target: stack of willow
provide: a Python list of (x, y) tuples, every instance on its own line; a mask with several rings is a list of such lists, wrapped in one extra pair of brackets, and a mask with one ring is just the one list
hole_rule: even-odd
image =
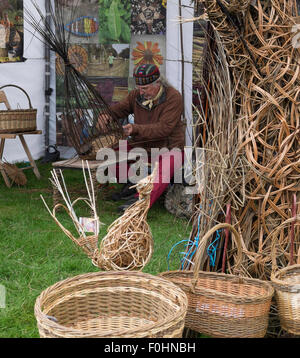
[[(60, 66), (60, 70), (64, 77), (64, 102), (62, 118), (62, 123), (65, 134), (79, 156), (83, 159), (95, 159), (97, 150), (103, 147), (112, 147), (118, 144), (118, 141), (123, 138), (123, 132), (120, 124), (101, 95), (83, 74), (79, 72), (81, 62), (75, 59), (70, 50), (70, 32), (66, 34), (65, 25), (70, 22), (77, 7), (76, 1), (74, 1), (68, 16), (63, 1), (54, 0), (54, 6), (50, 6), (49, 13), (45, 16), (41, 8), (34, 1), (33, 4), (39, 16), (35, 17), (30, 10), (25, 8), (25, 20), (34, 30), (33, 35), (37, 37), (48, 45), (51, 50), (55, 52), (59, 60)], [(112, 118), (109, 122), (102, 119), (101, 115), (107, 115)]]
[[(300, 211), (300, 145), (299, 92), (300, 85), (298, 39), (296, 0), (254, 0), (227, 1), (223, 0), (204, 0), (205, 8), (216, 38), (215, 43), (217, 60), (223, 50), (228, 70), (229, 84), (222, 80), (222, 85), (226, 92), (219, 89), (220, 79), (224, 73), (219, 71), (217, 83), (215, 74), (209, 69), (209, 78), (206, 82), (206, 101), (209, 111), (203, 106), (199, 109), (199, 120), (195, 127), (207, 125), (208, 136), (203, 145), (205, 153), (211, 152), (218, 153), (219, 157), (214, 162), (212, 155), (205, 158), (206, 170), (210, 172), (210, 177), (204, 173), (204, 183), (196, 213), (208, 218), (213, 226), (216, 220), (225, 221), (224, 211), (227, 203), (231, 203), (231, 220), (241, 235), (244, 255), (241, 274), (262, 279), (269, 279), (272, 267), (271, 258), (271, 241), (279, 239), (278, 267), (284, 267), (290, 264), (291, 258), (290, 251), (294, 252), (293, 262), (299, 262), (300, 241), (299, 232), (299, 222), (296, 221), (294, 247), (290, 245), (291, 234), (292, 200), (296, 195), (298, 216)], [(224, 175), (212, 169), (216, 162), (221, 169), (222, 164), (227, 171)], [(227, 257), (228, 266), (234, 258), (235, 253), (229, 250)], [(216, 203), (214, 197), (219, 200), (219, 209), (210, 205)], [(201, 224), (202, 233), (208, 230), (208, 225)], [(235, 178), (229, 177), (230, 167)], [(223, 195), (218, 194), (225, 185)], [(211, 66), (217, 67), (217, 61)], [(228, 149), (224, 149), (228, 140)], [(219, 181), (211, 180), (215, 176)], [(212, 139), (217, 140), (212, 146)], [(207, 257), (204, 251), (203, 260)], [(219, 130), (214, 127), (217, 123)]]

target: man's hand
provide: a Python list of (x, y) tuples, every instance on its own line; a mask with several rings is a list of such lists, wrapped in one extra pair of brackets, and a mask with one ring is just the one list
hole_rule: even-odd
[(131, 135), (133, 131), (133, 127), (132, 124), (128, 124), (124, 126), (123, 125), (123, 130), (125, 135), (128, 136), (130, 136)]
[(98, 124), (97, 126), (101, 131), (104, 134), (108, 132), (107, 124), (111, 118), (110, 115), (106, 114), (99, 114), (98, 119)]

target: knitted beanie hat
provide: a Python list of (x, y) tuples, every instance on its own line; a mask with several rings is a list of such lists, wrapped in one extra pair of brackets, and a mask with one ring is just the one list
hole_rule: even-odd
[(135, 69), (133, 75), (135, 79), (136, 85), (141, 85), (141, 86), (150, 84), (157, 80), (160, 76), (160, 72), (158, 67), (156, 65), (152, 64), (142, 64)]

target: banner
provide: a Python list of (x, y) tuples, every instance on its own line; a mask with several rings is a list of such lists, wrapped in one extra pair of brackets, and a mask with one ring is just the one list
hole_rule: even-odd
[(24, 36), (23, 15), (23, 0), (1, 0), (0, 3), (0, 63), (9, 62), (21, 62), (26, 60), (23, 56), (23, 48), (24, 44), (23, 40)]
[[(166, 54), (166, 0), (80, 0), (60, 0), (63, 10), (63, 19), (65, 24), (66, 38), (70, 44), (68, 54), (71, 61), (78, 71), (87, 77), (109, 105), (119, 102), (127, 96), (129, 91), (135, 87), (132, 75), (135, 67), (143, 63), (154, 63), (160, 68), (160, 72), (165, 76), (166, 70), (165, 58)], [(56, 59), (56, 82), (57, 144), (65, 146), (69, 145), (63, 132), (60, 117), (64, 104), (64, 88), (63, 65), (61, 58)]]

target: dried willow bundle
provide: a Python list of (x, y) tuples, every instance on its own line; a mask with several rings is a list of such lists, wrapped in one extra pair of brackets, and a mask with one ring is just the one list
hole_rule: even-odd
[[(207, 259), (207, 246), (203, 247), (201, 239), (211, 228), (217, 224), (225, 221), (227, 204), (234, 210), (239, 210), (245, 203), (245, 164), (239, 156), (239, 143), (238, 122), (234, 114), (233, 105), (234, 88), (232, 88), (229, 70), (225, 54), (221, 42), (216, 32), (216, 50), (208, 46), (206, 54), (209, 58), (204, 69), (209, 72), (210, 76), (209, 84), (203, 82), (203, 87), (206, 95), (208, 110), (202, 105), (194, 110), (199, 114), (194, 126), (194, 143), (203, 143), (203, 148), (195, 148), (196, 159), (195, 164), (196, 179), (198, 183), (199, 201), (195, 206), (195, 229), (191, 234), (193, 239), (197, 235), (200, 239), (198, 250), (201, 250), (200, 269), (204, 269), (204, 264)], [(205, 131), (199, 131), (198, 127), (205, 127)], [(231, 271), (230, 266), (227, 271)]]
[(153, 240), (151, 230), (147, 221), (147, 215), (150, 203), (150, 196), (153, 186), (153, 182), (157, 169), (157, 165), (151, 174), (143, 179), (135, 186), (139, 194), (139, 200), (126, 209), (123, 215), (113, 222), (108, 229), (107, 234), (101, 241), (99, 251), (97, 249), (93, 260), (94, 265), (106, 270), (115, 270), (119, 271), (126, 270), (142, 270), (152, 257), (153, 249)]
[[(66, 20), (67, 16), (65, 12), (64, 2), (56, 0), (54, 8), (50, 3), (50, 8), (48, 16), (44, 15), (40, 7), (33, 0), (33, 4), (38, 14), (39, 19), (35, 18), (31, 11), (25, 8), (25, 19), (32, 27), (36, 31), (32, 34), (50, 46), (50, 49), (56, 53), (59, 59), (61, 71), (64, 77), (64, 106), (62, 118), (62, 124), (66, 135), (74, 147), (80, 157), (86, 159), (95, 159), (97, 150), (103, 147), (112, 147), (118, 144), (118, 141), (123, 137), (123, 133), (121, 125), (118, 120), (111, 111), (108, 105), (96, 89), (80, 71), (80, 63), (74, 59), (70, 50), (70, 43), (69, 39), (70, 33), (66, 35), (65, 24), (71, 21), (72, 15), (76, 9), (76, 4), (67, 7), (69, 11), (71, 9), (70, 21)], [(99, 118), (100, 114), (106, 114), (110, 116), (111, 120), (107, 122)]]
[[(300, 82), (299, 65), (299, 50), (293, 46), (293, 37), (292, 26), (296, 24), (296, 3), (291, 0), (249, 1), (237, 2), (234, 8), (228, 8), (231, 2), (220, 0), (205, 0), (206, 8), (210, 20), (219, 36), (225, 51), (230, 71), (232, 87), (236, 90), (233, 97), (233, 112), (238, 125), (240, 156), (249, 168), (245, 184), (246, 198), (245, 205), (233, 213), (237, 226), (243, 237), (243, 247), (245, 255), (243, 266), (245, 274), (262, 279), (269, 279), (270, 271), (267, 266), (270, 261), (270, 244), (275, 233), (274, 229), (280, 227), (280, 233), (276, 232), (283, 240), (288, 240), (288, 229), (282, 225), (291, 215), (292, 197), (295, 193), (298, 204), (300, 197), (300, 147), (299, 86)], [(281, 263), (282, 267), (287, 266), (289, 262), (283, 255)], [(295, 244), (299, 246), (299, 232)]]
[(6, 174), (12, 181), (11, 185), (12, 184), (15, 183), (18, 185), (24, 185), (27, 183), (27, 179), (23, 171), (14, 164), (8, 163), (1, 160), (0, 161), (0, 170), (3, 170)]
[[(86, 253), (88, 257), (92, 258), (98, 245), (98, 238), (100, 227), (100, 222), (97, 213), (95, 196), (92, 178), (88, 163), (86, 160), (86, 167), (88, 171), (89, 178), (86, 177), (84, 162), (82, 164), (84, 179), (87, 191), (87, 197), (79, 198), (73, 201), (71, 201), (61, 169), (59, 177), (54, 169), (51, 172), (52, 177), (50, 180), (53, 186), (55, 186), (61, 195), (66, 205), (60, 204), (56, 204), (51, 212), (42, 195), (41, 198), (49, 213), (56, 223), (69, 238)], [(77, 237), (69, 230), (65, 228), (63, 224), (57, 219), (57, 211), (59, 208), (63, 208), (71, 219), (78, 235)], [(93, 218), (79, 218), (75, 210), (75, 205), (82, 200), (91, 210), (93, 214)], [(92, 234), (87, 234), (87, 221), (92, 225)]]

